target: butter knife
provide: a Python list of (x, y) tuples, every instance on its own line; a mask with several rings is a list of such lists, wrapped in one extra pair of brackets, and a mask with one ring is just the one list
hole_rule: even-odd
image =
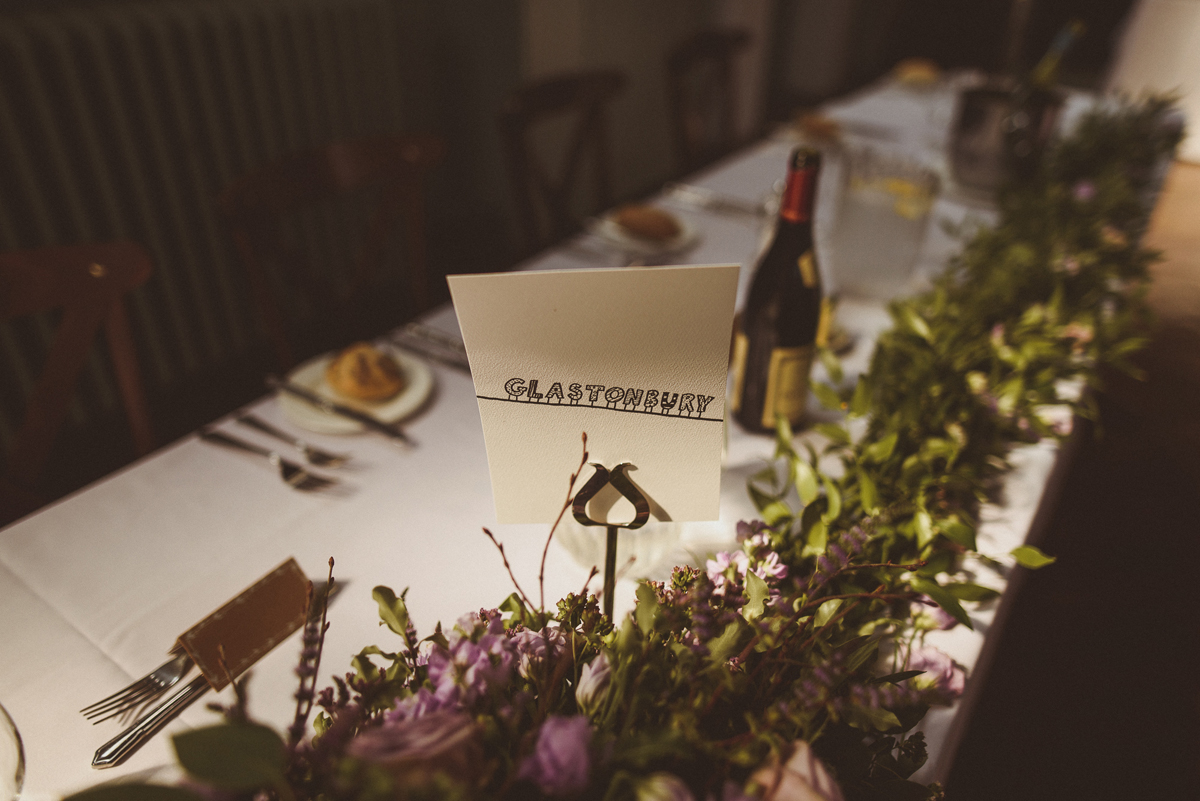
[(272, 375), (265, 380), (268, 386), (294, 396), (329, 414), (335, 415), (356, 421), (368, 428), (411, 446), (416, 443), (396, 425), (386, 423), (369, 414), (330, 400), (306, 388)]
[(92, 761), (92, 767), (100, 769), (118, 766), (125, 761), (209, 688), (208, 680), (201, 674), (195, 678), (181, 690), (157, 706), (116, 737), (98, 749)]

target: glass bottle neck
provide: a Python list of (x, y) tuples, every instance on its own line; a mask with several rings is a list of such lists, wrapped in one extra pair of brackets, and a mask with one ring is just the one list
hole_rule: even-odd
[(779, 216), (781, 220), (790, 223), (804, 223), (812, 221), (812, 213), (815, 197), (818, 172), (813, 166), (789, 170), (785, 189), (781, 201)]

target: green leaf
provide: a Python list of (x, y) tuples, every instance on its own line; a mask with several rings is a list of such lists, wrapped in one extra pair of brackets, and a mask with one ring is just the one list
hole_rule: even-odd
[(408, 632), (409, 616), (404, 599), (407, 588), (398, 598), (390, 588), (381, 585), (375, 587), (372, 592), (372, 597), (378, 604), (381, 621), (390, 629), (401, 636), (411, 648), (415, 643), (408, 642)]
[(795, 470), (795, 487), (803, 504), (808, 505), (818, 497), (819, 491), (818, 478), (816, 472), (808, 462), (801, 458), (796, 458), (792, 463)]
[(933, 340), (931, 331), (926, 321), (910, 306), (902, 307), (903, 321), (911, 330), (927, 342), (932, 343)]
[(753, 572), (748, 572), (746, 576), (746, 591), (748, 600), (741, 610), (742, 616), (748, 621), (753, 621), (764, 614), (766, 600), (770, 597), (769, 589), (765, 581)]
[(860, 469), (857, 474), (859, 486), (860, 502), (864, 512), (870, 515), (878, 511), (878, 492), (875, 483), (865, 471)]
[(638, 585), (636, 592), (637, 603), (635, 616), (638, 627), (643, 633), (649, 633), (653, 631), (655, 623), (660, 615), (660, 606), (653, 588), (647, 583), (643, 582)]
[(926, 511), (922, 509), (917, 511), (914, 517), (914, 525), (917, 537), (917, 541), (918, 547), (922, 548), (932, 540), (934, 536), (931, 515)]
[(935, 581), (923, 578), (912, 578), (911, 585), (915, 591), (925, 594), (960, 623), (973, 631), (973, 626), (966, 612), (956, 598), (948, 591)]
[(837, 520), (841, 513), (842, 509), (842, 500), (840, 491), (834, 483), (828, 478), (822, 475), (821, 480), (826, 492), (826, 497), (828, 504), (826, 512), (822, 515), (822, 519), (827, 525), (832, 523)]
[(175, 735), (173, 742), (180, 765), (192, 776), (219, 789), (232, 790), (254, 790), (272, 787), (282, 782), (286, 756), (284, 742), (272, 729), (255, 724), (214, 725)]
[(812, 382), (812, 389), (813, 393), (824, 407), (830, 410), (839, 411), (843, 409), (843, 403), (837, 391), (829, 385), (823, 382)]
[(814, 617), (814, 626), (817, 628), (824, 626), (836, 613), (842, 604), (844, 599), (832, 599), (822, 603), (818, 608), (816, 615)]
[(970, 550), (976, 550), (976, 533), (974, 528), (958, 520), (952, 519), (939, 521), (940, 532), (950, 540)]
[(1021, 566), (1031, 569), (1038, 569), (1055, 562), (1056, 558), (1047, 555), (1035, 546), (1027, 545), (1023, 545), (1014, 549), (1010, 552)]
[(754, 630), (740, 615), (728, 624), (722, 634), (706, 643), (712, 659), (721, 664), (742, 651), (753, 636)]
[(818, 519), (812, 523), (807, 534), (806, 544), (802, 551), (802, 556), (819, 556), (825, 552), (827, 544), (827, 526), (823, 521)]
[(898, 432), (893, 432), (883, 438), (868, 445), (862, 449), (862, 458), (866, 461), (876, 463), (881, 463), (887, 460), (893, 453), (898, 437)]
[(201, 797), (193, 792), (179, 787), (158, 785), (115, 782), (92, 788), (67, 796), (63, 801), (201, 801)]
[(970, 601), (974, 602), (990, 600), (1001, 595), (997, 590), (969, 582), (946, 584), (945, 589), (961, 601)]
[(498, 607), (500, 611), (510, 613), (508, 624), (510, 628), (515, 624), (521, 624), (525, 623), (528, 613), (524, 603), (519, 594), (514, 591)]
[(850, 445), (850, 437), (849, 433), (844, 426), (834, 423), (821, 423), (814, 426), (813, 430), (829, 439), (833, 444), (840, 445)]
[(791, 516), (791, 509), (783, 501), (773, 501), (760, 509), (760, 513), (764, 522), (769, 526), (773, 526), (782, 520)]
[(880, 677), (875, 681), (896, 684), (926, 672), (922, 670), (909, 670), (895, 673)]
[(841, 362), (837, 356), (830, 348), (818, 348), (818, 355), (820, 360), (831, 380), (836, 384), (840, 384), (844, 378), (844, 374)]
[(884, 731), (901, 727), (901, 722), (892, 711), (877, 707), (853, 706), (848, 709), (846, 714), (848, 722), (853, 726), (862, 730), (873, 730)]
[(864, 415), (869, 411), (870, 405), (870, 386), (865, 376), (859, 376), (850, 404), (849, 412), (850, 416), (855, 417)]

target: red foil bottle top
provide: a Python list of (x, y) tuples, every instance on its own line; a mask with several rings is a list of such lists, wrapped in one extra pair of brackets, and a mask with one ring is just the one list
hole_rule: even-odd
[(816, 187), (820, 165), (820, 155), (817, 151), (806, 148), (797, 148), (793, 153), (790, 162), (786, 186), (781, 201), (780, 216), (783, 220), (794, 223), (809, 222), (812, 218), (812, 209), (815, 201)]

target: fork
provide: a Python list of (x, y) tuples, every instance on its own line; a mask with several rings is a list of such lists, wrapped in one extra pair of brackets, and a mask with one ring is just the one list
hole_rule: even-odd
[(250, 413), (237, 417), (238, 423), (258, 430), (263, 433), (290, 444), (299, 450), (310, 464), (320, 467), (335, 468), (344, 464), (350, 457), (344, 454), (337, 454), (322, 450), (310, 445), (303, 440), (292, 436)]
[(180, 651), (170, 659), (148, 674), (115, 693), (80, 710), (86, 719), (92, 720), (94, 724), (122, 715), (128, 711), (153, 701), (173, 686), (191, 669), (193, 662), (186, 652)]
[(310, 473), (300, 465), (283, 458), (276, 452), (250, 443), (215, 430), (203, 430), (198, 434), (202, 439), (230, 448), (242, 450), (265, 457), (269, 462), (277, 467), (284, 482), (295, 489), (305, 491), (314, 491), (329, 487), (337, 483), (336, 479), (325, 477)]

